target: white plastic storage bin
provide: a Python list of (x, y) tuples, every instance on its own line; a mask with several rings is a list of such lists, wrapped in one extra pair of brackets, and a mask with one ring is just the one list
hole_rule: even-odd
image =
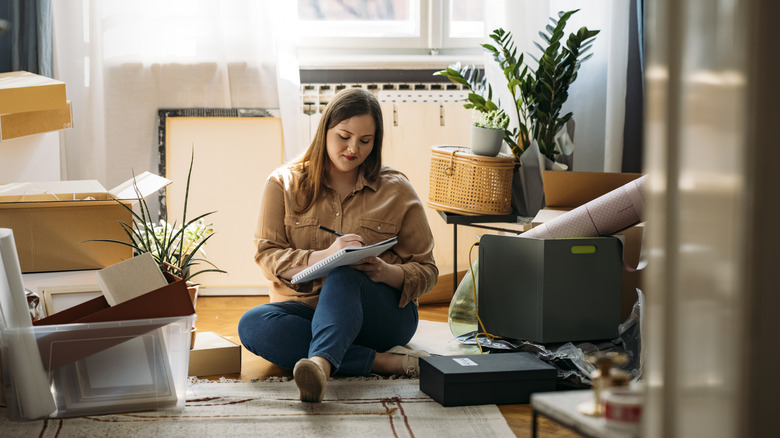
[[(64, 324), (23, 328), (8, 328), (1, 331), (3, 383), (9, 418), (13, 420), (29, 420), (39, 418), (80, 416), (184, 407), (188, 372), (190, 334), (195, 315), (190, 316), (93, 323)], [(39, 351), (44, 374), (14, 357), (25, 357), (19, 352)], [(46, 379), (48, 388), (40, 383), (40, 379)]]

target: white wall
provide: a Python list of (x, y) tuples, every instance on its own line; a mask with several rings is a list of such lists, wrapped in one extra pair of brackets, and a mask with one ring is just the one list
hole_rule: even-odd
[(60, 181), (60, 132), (50, 132), (42, 134), (38, 134), (7, 140), (0, 142), (0, 184), (7, 184), (15, 182), (50, 181)]

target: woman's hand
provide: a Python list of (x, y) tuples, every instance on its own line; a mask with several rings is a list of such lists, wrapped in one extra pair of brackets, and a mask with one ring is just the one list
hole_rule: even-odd
[(339, 236), (328, 248), (312, 252), (309, 257), (307, 266), (300, 266), (288, 269), (280, 274), (281, 277), (289, 280), (296, 274), (341, 250), (348, 247), (359, 247), (363, 246), (362, 237), (356, 234), (346, 234), (348, 235)]
[(378, 257), (369, 257), (361, 260), (362, 264), (354, 265), (352, 267), (365, 273), (369, 279), (376, 282), (384, 283), (399, 290), (403, 288), (404, 277), (403, 270), (397, 265), (387, 263)]
[(361, 236), (357, 234), (347, 234), (337, 238), (331, 246), (326, 250), (329, 254), (333, 254), (345, 248), (350, 247), (362, 247), (364, 244)]

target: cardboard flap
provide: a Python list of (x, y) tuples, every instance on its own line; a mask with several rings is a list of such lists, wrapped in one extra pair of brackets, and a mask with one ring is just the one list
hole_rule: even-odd
[(551, 208), (573, 209), (612, 191), (643, 175), (639, 173), (582, 172), (564, 171), (543, 171), (543, 178), (546, 207)]
[(74, 200), (74, 195), (82, 193), (104, 193), (105, 189), (97, 180), (74, 180), (72, 181), (25, 182), (23, 183), (13, 183), (0, 185), (0, 197), (22, 197), (19, 201), (24, 201), (26, 197), (30, 197), (31, 201), (35, 197), (46, 196), (46, 200), (54, 201), (61, 200)]
[(139, 199), (133, 185), (134, 180), (143, 198), (148, 196), (169, 185), (173, 181), (146, 171), (132, 179), (128, 180), (117, 186), (108, 192), (117, 199)]

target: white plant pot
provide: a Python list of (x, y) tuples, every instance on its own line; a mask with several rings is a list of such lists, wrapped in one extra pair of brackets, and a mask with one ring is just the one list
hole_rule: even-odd
[(471, 150), (474, 154), (478, 155), (496, 157), (499, 153), (503, 143), (504, 130), (500, 129), (488, 129), (472, 125), (471, 130), (471, 139), (470, 144)]

